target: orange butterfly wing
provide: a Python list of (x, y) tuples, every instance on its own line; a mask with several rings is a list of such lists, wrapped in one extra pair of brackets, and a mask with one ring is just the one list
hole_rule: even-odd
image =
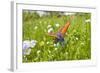
[(67, 31), (70, 24), (69, 20), (61, 30), (60, 28), (60, 33), (64, 36)]

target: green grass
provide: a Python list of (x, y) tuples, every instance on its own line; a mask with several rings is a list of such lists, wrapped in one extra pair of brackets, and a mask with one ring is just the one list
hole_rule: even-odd
[[(53, 61), (62, 61), (67, 60), (65, 61), (72, 60), (84, 60), (91, 59), (91, 23), (89, 22), (86, 23), (85, 20), (90, 19), (91, 19), (91, 14), (89, 13), (77, 13), (74, 15), (74, 19), (71, 22), (71, 24), (67, 32), (69, 34), (64, 38), (66, 43), (65, 46), (66, 47), (62, 47), (58, 42), (57, 46), (54, 46), (53, 38), (47, 35), (48, 31), (48, 30), (47, 26), (50, 25), (51, 25), (51, 26), (54, 30), (54, 32), (57, 32), (60, 27), (61, 27), (66, 23), (70, 16), (69, 15), (65, 16), (63, 15), (59, 17), (57, 15), (47, 16), (40, 17), (37, 15), (33, 13), (33, 15), (31, 12), (27, 12), (23, 11), (23, 41), (26, 40), (36, 40), (37, 42), (36, 46), (34, 48), (30, 48), (32, 49), (30, 54), (28, 55), (23, 56), (23, 62), (36, 62)], [(60, 24), (60, 26), (58, 27), (57, 28), (55, 24)]]

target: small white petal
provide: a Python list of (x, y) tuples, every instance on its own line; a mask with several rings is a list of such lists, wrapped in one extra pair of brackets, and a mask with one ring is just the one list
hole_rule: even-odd
[(61, 26), (57, 23), (56, 25), (55, 23), (56, 27), (57, 27)]
[(76, 39), (77, 40), (78, 40), (77, 36)]
[(49, 42), (45, 42), (48, 44), (49, 44)]
[(51, 29), (48, 29), (48, 33), (52, 32), (53, 30), (53, 28), (49, 28)]
[(56, 51), (58, 48), (55, 48)]
[(31, 43), (31, 48), (35, 47), (35, 46), (37, 42), (36, 40), (32, 40)]
[(50, 52), (52, 51), (48, 50), (49, 53), (52, 53)]
[(47, 28), (50, 28), (51, 26), (52, 25), (48, 25)]
[(64, 53), (67, 55), (68, 55), (68, 52)]
[(83, 41), (81, 44), (82, 45), (84, 45)]
[(23, 48), (21, 49), (25, 50), (23, 49), (28, 49), (30, 46), (30, 41), (29, 40), (25, 40), (24, 42), (23, 40)]
[(91, 22), (91, 21), (92, 20), (89, 19), (85, 20), (86, 23)]
[(54, 44), (54, 46), (57, 46), (57, 44)]
[(34, 27), (35, 31), (38, 27), (36, 26)]
[(37, 53), (38, 54), (42, 51), (38, 50)]
[(25, 52), (26, 55), (29, 55), (31, 51), (31, 49), (27, 49)]

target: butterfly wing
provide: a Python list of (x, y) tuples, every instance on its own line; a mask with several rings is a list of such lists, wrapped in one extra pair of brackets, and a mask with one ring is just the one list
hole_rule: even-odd
[(58, 32), (60, 32), (64, 38), (66, 31), (67, 33), (68, 27), (69, 29), (70, 22), (69, 21), (61, 28), (60, 28)]
[(48, 33), (48, 35), (54, 38), (57, 38), (57, 35), (56, 34), (52, 32), (53, 33)]

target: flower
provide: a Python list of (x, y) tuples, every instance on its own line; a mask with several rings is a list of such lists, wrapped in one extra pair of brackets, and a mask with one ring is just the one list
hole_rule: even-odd
[(49, 42), (46, 42), (46, 44), (49, 44)]
[(29, 55), (31, 51), (31, 48), (27, 48), (29, 49), (22, 50), (22, 54), (25, 55)]
[(32, 48), (36, 45), (37, 41), (35, 40), (31, 40), (30, 43), (30, 47)]
[(48, 28), (52, 27), (51, 26), (50, 23), (47, 27)]
[(48, 34), (49, 33), (53, 31), (53, 28), (49, 28), (48, 30)]
[(30, 40), (32, 41), (26, 40), (24, 42), (23, 40), (22, 51), (23, 55), (29, 55), (31, 51), (31, 48), (35, 47), (37, 41), (35, 40)]
[(81, 42), (81, 45), (84, 45), (86, 43)]
[(37, 53), (38, 54), (42, 51), (38, 50)]
[(24, 41), (23, 42), (23, 48), (21, 49), (25, 50), (23, 49), (33, 48), (36, 44), (37, 41), (35, 40), (30, 40), (32, 41), (26, 40)]
[(25, 54), (28, 55), (30, 54), (31, 50), (32, 49), (29, 49), (25, 51)]
[(44, 41), (41, 41), (40, 44), (40, 46), (43, 46), (45, 44)]
[(78, 40), (78, 37), (76, 37), (76, 40)]
[(57, 23), (56, 25), (55, 23), (56, 27), (57, 27), (61, 26)]
[(68, 55), (68, 52), (64, 53), (67, 55)]
[(84, 21), (87, 23), (91, 21), (92, 20), (88, 19)]
[(55, 48), (56, 51), (58, 48)]
[(50, 52), (52, 51), (48, 50), (49, 53), (52, 53)]
[(30, 41), (29, 40), (25, 40), (24, 42), (23, 40), (23, 44), (22, 49), (25, 50), (29, 48), (30, 48)]
[(54, 44), (54, 46), (57, 46), (57, 44)]
[(59, 43), (55, 44), (58, 46), (61, 44)]
[(35, 31), (38, 27), (36, 26), (34, 27)]

